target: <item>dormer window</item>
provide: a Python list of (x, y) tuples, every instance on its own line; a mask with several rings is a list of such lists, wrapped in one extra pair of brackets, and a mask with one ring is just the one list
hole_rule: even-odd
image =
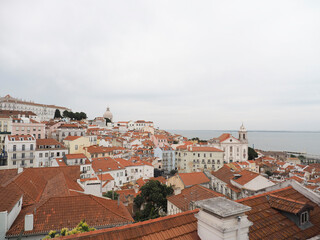
[(278, 210), (281, 214), (285, 216), (296, 224), (299, 228), (303, 230), (313, 226), (313, 224), (309, 221), (309, 217), (310, 211), (314, 209), (314, 207), (310, 205), (306, 202), (298, 201), (294, 199), (279, 196), (271, 194), (267, 196), (268, 201), (271, 207)]
[(309, 222), (309, 215), (308, 211), (304, 211), (306, 212), (302, 212), (300, 216), (300, 225), (304, 225), (305, 223)]

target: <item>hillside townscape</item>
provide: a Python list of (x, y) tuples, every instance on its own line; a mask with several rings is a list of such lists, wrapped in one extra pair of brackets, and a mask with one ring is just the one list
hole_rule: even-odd
[(102, 114), (89, 120), (84, 112), (72, 112), (70, 108), (36, 103), (7, 95), (0, 98), (0, 239), (38, 239), (49, 238), (72, 239), (252, 239), (317, 239), (320, 234), (320, 163), (307, 163), (303, 155), (291, 153), (250, 148), (247, 130), (242, 123), (236, 137), (226, 132), (220, 136), (212, 136), (211, 140), (191, 139), (158, 128), (152, 120), (130, 120), (116, 121), (109, 107), (102, 107)]

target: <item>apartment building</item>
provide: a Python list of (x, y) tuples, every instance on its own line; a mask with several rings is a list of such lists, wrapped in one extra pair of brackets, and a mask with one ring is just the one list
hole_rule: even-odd
[(188, 173), (197, 171), (212, 170), (217, 170), (223, 166), (223, 161), (224, 153), (222, 150), (212, 147), (203, 147), (193, 146), (189, 145), (189, 146), (184, 145), (177, 148), (175, 152), (176, 156), (175, 165), (175, 169), (183, 173)]
[(36, 142), (36, 153), (35, 151), (36, 156), (35, 163), (34, 167), (43, 167), (58, 166), (55, 159), (63, 157), (64, 155), (68, 154), (68, 149), (62, 144), (56, 140), (51, 138), (52, 139), (37, 139)]
[(36, 140), (32, 135), (28, 134), (26, 135), (10, 135), (6, 136), (5, 141), (4, 147), (8, 157), (7, 160), (7, 164), (2, 166), (0, 166), (0, 169), (28, 168), (34, 166), (35, 152), (36, 144)]

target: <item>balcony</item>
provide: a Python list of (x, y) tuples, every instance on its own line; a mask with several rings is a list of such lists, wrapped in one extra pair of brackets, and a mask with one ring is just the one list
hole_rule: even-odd
[(23, 158), (22, 157), (16, 158), (11, 158), (11, 161), (15, 161), (30, 160), (34, 160), (35, 156), (29, 157), (31, 156), (27, 156)]

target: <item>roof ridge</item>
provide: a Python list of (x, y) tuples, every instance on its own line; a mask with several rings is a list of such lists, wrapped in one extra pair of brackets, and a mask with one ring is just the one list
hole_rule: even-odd
[[(146, 221), (129, 224), (117, 227), (101, 229), (97, 230), (93, 232), (87, 232), (74, 235), (72, 235), (76, 238), (77, 236), (81, 237), (82, 236), (86, 236), (86, 235), (95, 233), (98, 234), (113, 231), (117, 231), (128, 228), (142, 227), (143, 225), (147, 225), (155, 222), (159, 222), (165, 219), (170, 219), (178, 217), (183, 215), (187, 215), (194, 214), (199, 212), (199, 209), (193, 209), (195, 210), (191, 210), (179, 213), (176, 214), (163, 217), (160, 217), (155, 219), (151, 219)], [(65, 237), (61, 238), (64, 239), (64, 238)], [(69, 237), (65, 238), (68, 239), (68, 238)]]
[(308, 203), (306, 202), (304, 202), (300, 201), (285, 197), (272, 194), (269, 195), (269, 196), (282, 199), (283, 200), (284, 200), (296, 203), (303, 204), (304, 205)]
[(241, 202), (246, 200), (253, 199), (257, 197), (265, 196), (270, 194), (271, 193), (279, 192), (285, 190), (290, 189), (294, 189), (291, 185), (289, 186), (284, 188), (278, 189), (272, 191), (259, 194), (244, 198), (236, 200), (236, 202)]

